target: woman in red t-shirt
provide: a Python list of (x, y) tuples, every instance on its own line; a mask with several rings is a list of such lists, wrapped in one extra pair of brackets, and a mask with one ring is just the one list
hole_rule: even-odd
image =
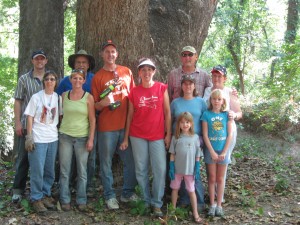
[[(126, 149), (129, 143), (128, 137), (130, 137), (135, 165), (136, 177), (138, 182), (141, 187), (146, 206), (152, 206), (154, 215), (157, 216), (163, 216), (161, 209), (163, 202), (162, 200), (164, 193), (166, 170), (166, 148), (169, 148), (171, 137), (171, 118), (167, 85), (153, 80), (153, 77), (156, 71), (156, 66), (149, 58), (140, 60), (138, 67), (138, 73), (141, 80), (141, 84), (132, 89), (128, 97), (129, 99), (129, 106), (124, 140), (121, 145), (121, 149)], [(153, 176), (152, 191), (150, 194), (149, 175), (149, 161), (150, 163)]]

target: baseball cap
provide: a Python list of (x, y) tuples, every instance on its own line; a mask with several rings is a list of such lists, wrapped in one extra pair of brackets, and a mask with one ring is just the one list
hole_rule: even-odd
[(141, 62), (140, 63), (137, 68), (139, 69), (141, 66), (147, 65), (153, 67), (155, 70), (156, 68), (156, 67), (154, 63), (149, 59), (146, 59)]
[(190, 81), (194, 83), (195, 83), (195, 77), (193, 75), (187, 74), (189, 75), (183, 75), (181, 78), (181, 84), (186, 81)]
[(186, 52), (190, 52), (194, 54), (197, 53), (196, 49), (194, 47), (190, 46), (185, 46), (184, 48), (183, 46), (181, 53)]
[(218, 65), (214, 67), (213, 68), (211, 71), (211, 73), (216, 72), (216, 71), (221, 73), (222, 75), (226, 76), (227, 74), (226, 67), (225, 67), (221, 65)]
[(116, 45), (111, 41), (113, 40), (107, 40), (106, 42), (102, 43), (101, 50), (103, 51), (107, 46), (111, 45), (115, 47), (116, 48), (117, 48)]
[(41, 49), (37, 50), (32, 53), (32, 59), (33, 59), (39, 56), (44, 56), (42, 57), (47, 58), (46, 53)]

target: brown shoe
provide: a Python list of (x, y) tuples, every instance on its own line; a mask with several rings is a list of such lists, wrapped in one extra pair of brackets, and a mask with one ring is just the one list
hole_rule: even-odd
[(55, 207), (54, 202), (55, 202), (53, 198), (51, 197), (45, 196), (42, 200), (42, 201), (44, 205), (47, 209), (55, 209)]
[(47, 208), (46, 208), (41, 200), (37, 200), (39, 201), (34, 201), (32, 204), (33, 208), (35, 211), (35, 212), (39, 213), (43, 213), (47, 211)]
[(71, 209), (71, 208), (70, 204), (62, 204), (61, 207), (62, 210), (65, 211), (70, 211)]
[(154, 207), (153, 208), (153, 213), (155, 217), (163, 217), (163, 213), (160, 208)]
[(81, 212), (87, 212), (88, 210), (87, 205), (85, 204), (79, 204), (78, 206), (78, 210)]

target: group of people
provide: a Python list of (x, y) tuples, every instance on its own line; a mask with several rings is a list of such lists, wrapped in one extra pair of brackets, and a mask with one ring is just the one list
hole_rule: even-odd
[[(230, 154), (235, 144), (236, 134), (235, 120), (242, 119), (242, 114), (236, 92), (224, 86), (227, 77), (226, 68), (220, 65), (213, 68), (211, 78), (207, 73), (196, 66), (198, 56), (194, 46), (185, 46), (180, 53), (182, 65), (168, 74), (168, 85), (154, 80), (157, 65), (149, 58), (140, 59), (138, 65), (138, 75), (141, 82), (136, 86), (130, 68), (116, 64), (118, 53), (116, 44), (109, 40), (102, 45), (100, 54), (105, 65), (94, 75), (91, 71), (95, 68), (95, 59), (82, 49), (69, 57), (68, 63), (72, 70), (71, 75), (64, 78), (59, 83), (55, 71), (46, 71), (47, 57), (43, 50), (34, 51), (31, 58), (33, 69), (19, 78), (15, 95), (15, 103), (14, 107), (16, 132), (18, 136), (18, 157), (16, 163), (16, 173), (13, 186), (13, 202), (19, 202), (25, 189), (28, 171), (30, 166), (30, 198), (36, 212), (44, 212), (55, 207), (54, 200), (51, 196), (51, 190), (55, 177), (55, 161), (58, 154), (60, 168), (59, 183), (60, 194), (59, 199), (62, 209), (66, 211), (71, 210), (71, 202), (70, 185), (72, 173), (77, 175), (76, 196), (76, 204), (80, 211), (87, 211), (87, 190), (92, 187), (92, 182), (95, 171), (96, 151), (99, 155), (100, 175), (103, 187), (103, 195), (108, 209), (119, 209), (119, 204), (113, 186), (112, 159), (116, 152), (123, 163), (123, 185), (120, 202), (138, 201), (139, 197), (135, 193), (136, 184), (141, 187), (142, 199), (147, 207), (151, 207), (155, 216), (161, 216), (166, 183), (170, 182), (172, 204), (176, 207), (178, 195), (180, 205), (191, 204), (195, 223), (202, 222), (197, 210), (204, 208), (204, 191), (200, 174), (200, 157), (204, 156), (204, 160), (207, 166), (208, 186), (210, 201), (209, 216), (223, 216), (223, 211), (221, 205), (223, 198), (227, 167), (230, 162)], [(151, 185), (149, 177), (150, 169), (153, 176)], [(217, 198), (215, 202), (215, 190)]]

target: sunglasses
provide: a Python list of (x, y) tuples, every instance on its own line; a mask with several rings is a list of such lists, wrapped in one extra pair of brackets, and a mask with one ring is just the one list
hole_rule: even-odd
[(74, 73), (79, 73), (84, 74), (84, 71), (79, 69), (73, 69), (71, 73), (73, 74)]
[(195, 54), (193, 53), (181, 53), (182, 58), (183, 57), (187, 57), (187, 56), (191, 57)]
[(52, 82), (57, 80), (54, 78), (45, 78), (44, 81), (51, 81)]

